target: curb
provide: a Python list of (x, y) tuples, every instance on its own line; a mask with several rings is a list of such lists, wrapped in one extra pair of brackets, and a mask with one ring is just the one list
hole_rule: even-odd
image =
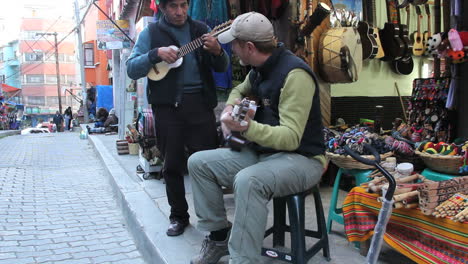
[(21, 133), (21, 131), (19, 130), (6, 130), (4, 131), (0, 131), (0, 137), (3, 137), (15, 135), (20, 135)]
[(141, 184), (133, 179), (125, 170), (119, 162), (110, 152), (111, 150), (104, 145), (99, 136), (90, 135), (88, 138), (106, 169), (113, 191), (116, 196), (118, 205), (121, 207), (124, 218), (130, 232), (134, 238), (136, 244), (143, 257), (147, 263), (156, 264), (184, 264), (188, 263), (190, 258), (198, 253), (198, 243), (195, 249), (191, 243), (190, 238), (193, 232), (187, 232), (187, 237), (185, 234), (177, 237), (167, 237), (166, 231), (169, 224), (169, 220), (156, 203), (145, 190)]
[(154, 242), (154, 238), (161, 236), (153, 226), (155, 220), (165, 218), (160, 211), (156, 209), (153, 201), (138, 183), (132, 180), (118, 162), (111, 155), (98, 137), (90, 136), (88, 138), (106, 169), (113, 191), (116, 195), (118, 205), (121, 207), (125, 221), (130, 232), (133, 236), (138, 249), (147, 263), (169, 263), (163, 259), (160, 251), (156, 246)]

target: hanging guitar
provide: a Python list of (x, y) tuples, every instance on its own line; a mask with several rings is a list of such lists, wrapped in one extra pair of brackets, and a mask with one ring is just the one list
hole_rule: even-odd
[(367, 0), (370, 1), (370, 4), (367, 4), (364, 8), (365, 11), (367, 7), (367, 20), (370, 25), (374, 25), (373, 35), (378, 47), (378, 49), (377, 53), (375, 57), (376, 59), (380, 59), (384, 57), (385, 55), (384, 50), (381, 43), (379, 31), (379, 28), (375, 27), (376, 23), (376, 7), (375, 0)]
[(423, 35), (421, 32), (420, 26), (422, 18), (422, 15), (421, 10), (419, 6), (416, 6), (416, 11), (418, 18), (417, 27), (417, 31), (414, 32), (412, 37), (414, 42), (413, 43), (413, 51), (412, 51), (415, 56), (421, 56), (424, 54), (424, 50), (425, 44), (423, 40)]
[(362, 55), (363, 59), (370, 59), (375, 58), (378, 52), (379, 47), (374, 34), (374, 27), (370, 24), (369, 19), (369, 14), (368, 9), (368, 5), (364, 3), (363, 13), (364, 21), (358, 21), (358, 31), (360, 35), (362, 46), (363, 53)]
[[(188, 54), (197, 49), (203, 46), (203, 41), (201, 37), (200, 37), (186, 44), (179, 48), (173, 45), (169, 47), (177, 51), (177, 58), (179, 58), (175, 62), (170, 64), (163, 61), (156, 64), (152, 67), (147, 75), (148, 78), (154, 81), (158, 81), (164, 78), (171, 69), (179, 67), (183, 62), (183, 57)], [(232, 21), (228, 21), (215, 27), (209, 34), (215, 37), (224, 32), (230, 29)]]
[[(245, 119), (249, 110), (255, 114), (257, 107), (256, 102), (251, 100), (246, 97), (240, 103), (235, 105), (231, 114), (232, 119), (238, 122), (242, 125), (246, 127), (247, 123)], [(226, 144), (233, 150), (238, 151), (242, 150), (240, 149), (247, 144), (247, 140), (243, 137), (239, 131), (231, 131), (231, 134), (226, 137)]]
[[(425, 9), (427, 17), (427, 32), (426, 30), (423, 34), (423, 44), (424, 42), (426, 47), (428, 44), (429, 39), (432, 35), (431, 28), (431, 19), (430, 8), (429, 4), (425, 4)], [(429, 55), (428, 53), (428, 49), (425, 48), (425, 54), (423, 55)]]
[(391, 61), (396, 59), (400, 59), (404, 54), (404, 48), (405, 48), (403, 40), (400, 37), (400, 31), (395, 2), (394, 0), (386, 0), (387, 8), (387, 21), (384, 26), (379, 32), (382, 42), (383, 50), (384, 48), (385, 56), (380, 60), (387, 61)]
[(396, 9), (397, 20), (399, 24), (400, 32), (399, 30), (400, 38), (404, 43), (403, 56), (399, 59), (393, 60), (392, 65), (395, 72), (399, 74), (408, 75), (412, 72), (414, 67), (414, 63), (412, 57), (412, 51), (413, 47), (412, 43), (409, 38), (409, 30), (408, 30), (410, 19), (409, 6), (406, 7), (407, 17), (407, 24), (405, 25), (400, 23), (400, 14), (398, 9)]

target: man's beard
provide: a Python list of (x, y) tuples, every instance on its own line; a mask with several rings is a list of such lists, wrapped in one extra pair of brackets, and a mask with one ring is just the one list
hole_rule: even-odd
[(247, 65), (243, 60), (239, 58), (239, 64), (242, 66), (247, 66)]

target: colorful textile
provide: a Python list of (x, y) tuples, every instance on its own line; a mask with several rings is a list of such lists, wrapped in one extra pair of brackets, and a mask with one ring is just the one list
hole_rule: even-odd
[[(461, 223), (455, 222), (447, 218), (436, 218), (432, 216), (427, 216), (423, 214), (417, 209), (394, 209), (386, 230), (384, 237), (384, 241), (392, 247), (409, 258), (418, 263), (449, 263), (451, 264), (458, 263), (468, 264), (468, 223)], [(367, 193), (362, 187), (355, 187), (350, 191), (345, 200), (343, 206), (343, 211), (345, 226), (345, 231), (349, 241), (364, 241), (368, 239), (372, 236), (374, 227), (377, 222), (379, 212), (381, 205), (377, 200), (378, 195)]]

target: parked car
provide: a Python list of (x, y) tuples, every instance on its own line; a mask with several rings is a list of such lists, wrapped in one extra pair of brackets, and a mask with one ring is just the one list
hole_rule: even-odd
[(21, 132), (21, 135), (33, 134), (46, 133), (50, 133), (49, 129), (47, 128), (30, 127), (30, 128), (23, 129)]
[(36, 125), (36, 128), (45, 128), (49, 130), (49, 132), (55, 132), (56, 129), (56, 125), (52, 123), (48, 122), (43, 122)]

